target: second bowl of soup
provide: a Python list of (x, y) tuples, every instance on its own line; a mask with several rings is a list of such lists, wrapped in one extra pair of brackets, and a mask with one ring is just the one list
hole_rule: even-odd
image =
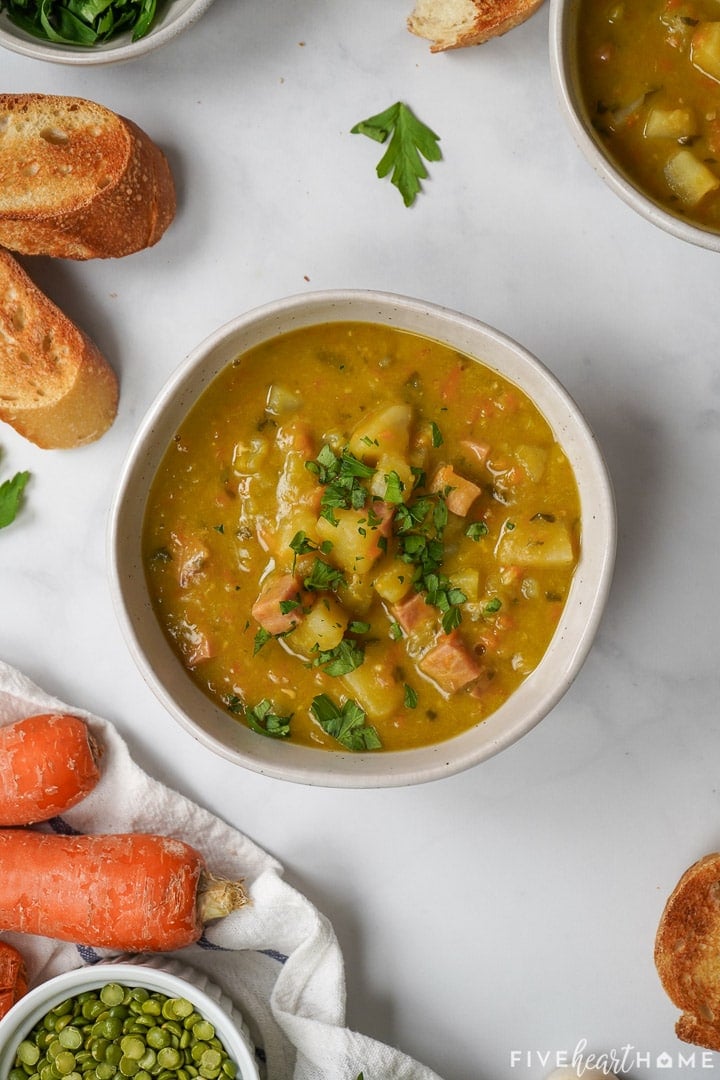
[(131, 453), (113, 515), (110, 540), (115, 593), (125, 634), (144, 675), (173, 714), (211, 749), (259, 771), (302, 782), (363, 786), (430, 779), (471, 765), (513, 741), (545, 715), (572, 680), (589, 648), (609, 584), (614, 548), (614, 515), (609, 480), (594, 441), (576, 408), (546, 369), (514, 343), (474, 320), (420, 302), (382, 294), (349, 292), (291, 298), (242, 317), (214, 334), (180, 369), (146, 418)]
[(720, 18), (715, 0), (552, 0), (550, 29), (551, 63), (559, 100), (578, 143), (592, 165), (622, 199), (651, 222), (682, 239), (720, 251)]

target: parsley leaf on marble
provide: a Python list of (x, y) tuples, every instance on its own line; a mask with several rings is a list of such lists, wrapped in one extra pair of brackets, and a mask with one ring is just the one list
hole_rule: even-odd
[(421, 189), (420, 181), (429, 177), (424, 161), (439, 161), (443, 157), (438, 145), (439, 136), (417, 118), (407, 105), (398, 101), (383, 112), (359, 122), (351, 129), (351, 133), (359, 133), (383, 144), (390, 139), (385, 153), (376, 167), (378, 177), (383, 178), (390, 174), (391, 181), (400, 191), (406, 208), (411, 206)]
[(10, 525), (15, 519), (20, 508), (25, 487), (30, 477), (30, 473), (25, 471), (16, 473), (12, 479), (4, 481), (0, 486), (0, 528)]

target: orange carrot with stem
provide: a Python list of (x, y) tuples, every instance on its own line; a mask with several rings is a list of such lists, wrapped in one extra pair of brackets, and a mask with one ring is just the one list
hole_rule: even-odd
[(4, 1016), (15, 1003), (26, 993), (28, 988), (26, 967), (24, 959), (20, 952), (7, 942), (0, 941), (0, 1019)]
[(0, 829), (0, 929), (44, 936), (86, 945), (132, 952), (170, 951), (195, 943), (207, 922), (224, 916), (249, 902), (241, 883), (215, 878), (209, 871), (201, 854), (183, 841), (149, 834), (73, 835), (46, 834), (24, 829)]
[(43, 714), (30, 717), (0, 728), (0, 825), (26, 825), (46, 820), (71, 808), (89, 794), (99, 781), (99, 747), (84, 721), (77, 717), (65, 714)]

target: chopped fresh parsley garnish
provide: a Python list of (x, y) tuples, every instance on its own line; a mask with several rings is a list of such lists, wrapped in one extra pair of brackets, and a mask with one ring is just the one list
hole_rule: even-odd
[(369, 493), (362, 485), (361, 481), (370, 479), (374, 474), (374, 468), (364, 463), (345, 448), (338, 456), (328, 445), (324, 445), (316, 459), (305, 462), (305, 467), (316, 475), (320, 484), (324, 485), (320, 506), (321, 515), (333, 524), (337, 524), (334, 509), (361, 509), (365, 506)]
[(310, 707), (311, 713), (324, 731), (351, 751), (374, 750), (383, 747), (380, 738), (375, 728), (366, 724), (366, 713), (354, 700), (348, 700), (340, 707), (326, 695), (322, 694), (314, 698)]
[(256, 655), (273, 636), (270, 632), (261, 627), (260, 627), (256, 633), (254, 639), (254, 644), (253, 655)]
[(494, 597), (483, 606), (483, 614), (493, 614), (500, 610), (502, 603), (499, 597)]
[(386, 486), (384, 496), (387, 502), (400, 505), (403, 501), (403, 493), (405, 485), (396, 471), (394, 470), (384, 476)]
[(401, 626), (397, 621), (393, 621), (390, 625), (389, 633), (392, 640), (396, 641), (402, 639), (403, 635), (403, 631)]
[(242, 716), (254, 732), (275, 738), (282, 738), (290, 736), (290, 722), (293, 716), (280, 716), (274, 713), (272, 703), (265, 698), (253, 708), (248, 708), (237, 694), (229, 694), (224, 698), (225, 705), (231, 713)]
[(411, 206), (421, 189), (421, 181), (429, 176), (423, 160), (438, 161), (443, 157), (438, 145), (439, 136), (417, 118), (407, 105), (398, 101), (387, 109), (358, 123), (351, 129), (351, 133), (363, 134), (380, 143), (384, 143), (390, 138), (387, 148), (376, 168), (378, 178), (383, 178), (390, 174), (391, 183), (396, 186), (402, 195), (405, 206)]
[(432, 420), (431, 427), (432, 443), (433, 447), (437, 448), (443, 445), (444, 440), (441, 432), (437, 424)]
[(338, 569), (318, 558), (315, 557), (310, 573), (305, 576), (303, 582), (305, 589), (313, 591), (321, 591), (334, 590), (344, 583), (344, 574)]
[(366, 634), (371, 628), (371, 623), (354, 620), (349, 623), (348, 629), (351, 633), (360, 634)]
[(281, 716), (274, 713), (272, 704), (268, 699), (263, 699), (253, 708), (245, 707), (243, 715), (251, 729), (260, 734), (274, 738), (284, 738), (290, 736), (290, 723), (293, 715)]
[(297, 599), (284, 600), (279, 602), (280, 611), (283, 615), (287, 615), (301, 607), (301, 602), (298, 595)]
[(325, 673), (333, 677), (339, 677), (345, 675), (361, 666), (365, 658), (363, 646), (353, 639), (344, 638), (339, 644), (330, 650), (317, 650), (309, 666), (322, 668)]
[(488, 534), (488, 525), (484, 522), (480, 521), (469, 524), (465, 530), (465, 535), (472, 540), (476, 542)]
[(405, 683), (404, 688), (404, 704), (406, 708), (413, 709), (417, 708), (418, 698), (417, 692), (412, 687)]
[(29, 472), (25, 471), (17, 473), (9, 480), (4, 481), (0, 486), (0, 528), (6, 527), (14, 521), (21, 506), (23, 493), (30, 476)]

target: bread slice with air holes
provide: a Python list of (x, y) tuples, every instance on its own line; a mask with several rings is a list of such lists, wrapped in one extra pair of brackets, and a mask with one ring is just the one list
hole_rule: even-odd
[(528, 19), (541, 5), (544, 0), (418, 0), (406, 24), (411, 32), (432, 42), (431, 53), (480, 44), (505, 33)]
[(29, 440), (46, 449), (61, 449), (79, 446), (96, 440), (110, 427), (116, 415), (118, 400), (118, 382), (114, 373), (95, 345), (33, 282), (17, 260), (8, 252), (0, 248), (0, 419), (8, 423)]
[(176, 195), (171, 171), (162, 150), (135, 123), (92, 101), (74, 97), (36, 94), (0, 94), (0, 245), (22, 254), (82, 259), (121, 257), (154, 245), (166, 230), (176, 213)]
[(682, 1012), (675, 1029), (678, 1037), (683, 1041), (720, 1052), (720, 853), (712, 853), (694, 863), (682, 876), (668, 899), (657, 930), (654, 956), (656, 965), (663, 987), (672, 1001)]

